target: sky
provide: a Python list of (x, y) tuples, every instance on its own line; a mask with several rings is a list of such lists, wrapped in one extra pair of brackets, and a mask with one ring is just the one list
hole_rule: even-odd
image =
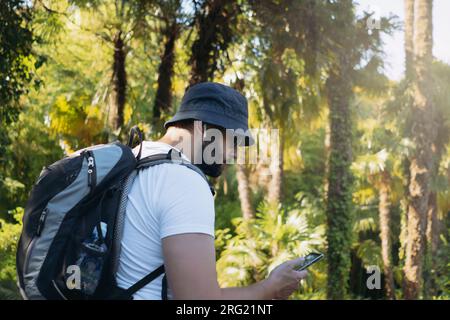
[[(450, 0), (433, 0), (433, 55), (438, 59), (450, 64)], [(384, 48), (385, 54), (385, 72), (390, 79), (399, 80), (403, 77), (404, 69), (404, 37), (403, 30), (398, 30), (391, 36), (384, 35), (383, 40), (385, 44)], [(369, 10), (375, 12), (375, 15), (388, 16), (391, 14), (397, 15), (399, 20), (403, 25), (404, 19), (404, 0), (356, 0), (359, 4), (358, 11)]]

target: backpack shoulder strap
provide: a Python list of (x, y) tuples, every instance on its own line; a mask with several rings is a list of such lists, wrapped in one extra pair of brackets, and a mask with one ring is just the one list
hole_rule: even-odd
[(215, 191), (213, 187), (212, 187), (204, 173), (198, 167), (194, 165), (190, 162), (183, 159), (180, 152), (174, 149), (170, 149), (169, 153), (163, 154), (157, 154), (142, 158), (138, 162), (136, 168), (138, 171), (145, 168), (166, 163), (170, 163), (182, 165), (198, 173), (207, 183), (213, 196), (215, 195)]
[[(149, 283), (161, 275), (164, 274), (165, 270), (164, 265), (161, 265), (161, 266), (157, 268), (143, 278), (127, 289), (117, 298), (120, 300), (129, 300), (133, 295), (135, 293), (141, 289)], [(163, 292), (165, 291), (164, 284), (162, 287), (162, 298), (163, 300), (167, 300), (167, 293)]]

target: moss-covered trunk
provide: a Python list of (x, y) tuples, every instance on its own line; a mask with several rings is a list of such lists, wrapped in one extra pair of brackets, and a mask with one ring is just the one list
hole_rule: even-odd
[(350, 68), (345, 56), (345, 52), (341, 52), (339, 59), (340, 63), (334, 66), (330, 71), (330, 75), (326, 83), (328, 103), (330, 110), (329, 114), (330, 126), (330, 149), (327, 206), (327, 235), (328, 249), (327, 253), (328, 263), (328, 280), (327, 295), (329, 299), (341, 299), (346, 298), (348, 290), (349, 274), (351, 263), (350, 259), (352, 230), (352, 195), (351, 186), (352, 176), (350, 170), (352, 159), (352, 131), (350, 105), (350, 100), (352, 93), (349, 76)]

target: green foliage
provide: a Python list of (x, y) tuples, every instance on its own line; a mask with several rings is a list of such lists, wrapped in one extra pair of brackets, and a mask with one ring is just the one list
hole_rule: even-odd
[[(25, 108), (26, 112), (20, 114), (19, 119), (8, 127), (8, 138), (14, 142), (7, 146), (1, 173), (0, 174), (0, 217), (6, 217), (4, 213), (18, 206), (24, 206), (29, 192), (43, 167), (50, 164), (63, 157), (63, 152), (57, 141), (51, 136), (51, 132), (49, 127), (45, 125), (45, 118), (41, 109), (37, 106), (27, 105)], [(5, 176), (2, 180), (2, 174)]]
[(98, 106), (91, 105), (89, 97), (84, 96), (69, 98), (70, 100), (63, 96), (58, 96), (50, 113), (51, 122), (50, 127), (51, 131), (65, 141), (71, 148), (65, 151), (72, 151), (86, 147), (90, 145), (105, 142), (105, 135), (103, 130), (104, 116), (102, 112)]
[[(31, 28), (32, 11), (26, 1), (20, 0), (11, 0), (3, 3), (0, 7), (0, 167), (4, 167), (9, 162), (5, 155), (8, 146), (11, 142), (8, 135), (7, 126), (17, 120), (21, 107), (19, 101), (21, 96), (29, 90), (29, 86), (33, 79), (35, 70), (37, 66), (36, 59), (32, 54), (32, 44), (34, 40)], [(12, 186), (12, 180), (6, 180), (7, 178), (1, 170), (0, 172), (0, 191), (4, 190)], [(2, 205), (0, 202), (0, 210)]]
[(31, 80), (36, 61), (31, 53), (32, 47), (33, 37), (30, 24), (31, 24), (32, 12), (27, 2), (23, 0), (11, 0), (3, 3), (0, 7), (0, 122), (2, 125), (10, 123), (15, 120), (19, 112), (19, 106), (18, 101), (21, 95), (28, 91), (28, 85)]
[(10, 223), (0, 218), (0, 299), (17, 299), (20, 297), (16, 285), (16, 280), (15, 255), (20, 234), (22, 227), (21, 223), (24, 209), (19, 207), (10, 213), (15, 222)]
[(443, 299), (450, 300), (450, 263), (448, 258), (450, 255), (450, 229), (447, 224), (447, 228), (440, 236), (441, 245), (435, 257), (432, 257), (432, 264), (430, 281), (436, 285), (433, 289), (432, 287), (433, 293), (432, 299)]
[[(217, 264), (220, 284), (227, 287), (247, 285), (266, 278), (270, 271), (278, 265), (288, 260), (303, 256), (312, 251), (324, 252), (324, 224), (314, 224), (319, 213), (317, 207), (304, 197), (298, 208), (288, 210), (270, 207), (266, 204), (260, 205), (256, 218), (249, 220), (237, 219), (233, 221), (236, 227), (235, 236), (230, 236), (229, 229), (217, 231), (216, 246), (222, 248)], [(325, 277), (323, 263), (311, 268), (311, 278), (307, 280), (297, 294), (296, 298), (304, 297), (324, 298), (323, 286)]]

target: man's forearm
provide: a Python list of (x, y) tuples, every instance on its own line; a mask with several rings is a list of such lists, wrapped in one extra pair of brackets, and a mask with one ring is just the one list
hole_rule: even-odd
[(270, 290), (266, 279), (262, 281), (258, 282), (249, 286), (244, 287), (240, 287), (220, 288), (220, 299), (227, 300), (269, 300), (274, 298), (272, 290)]

